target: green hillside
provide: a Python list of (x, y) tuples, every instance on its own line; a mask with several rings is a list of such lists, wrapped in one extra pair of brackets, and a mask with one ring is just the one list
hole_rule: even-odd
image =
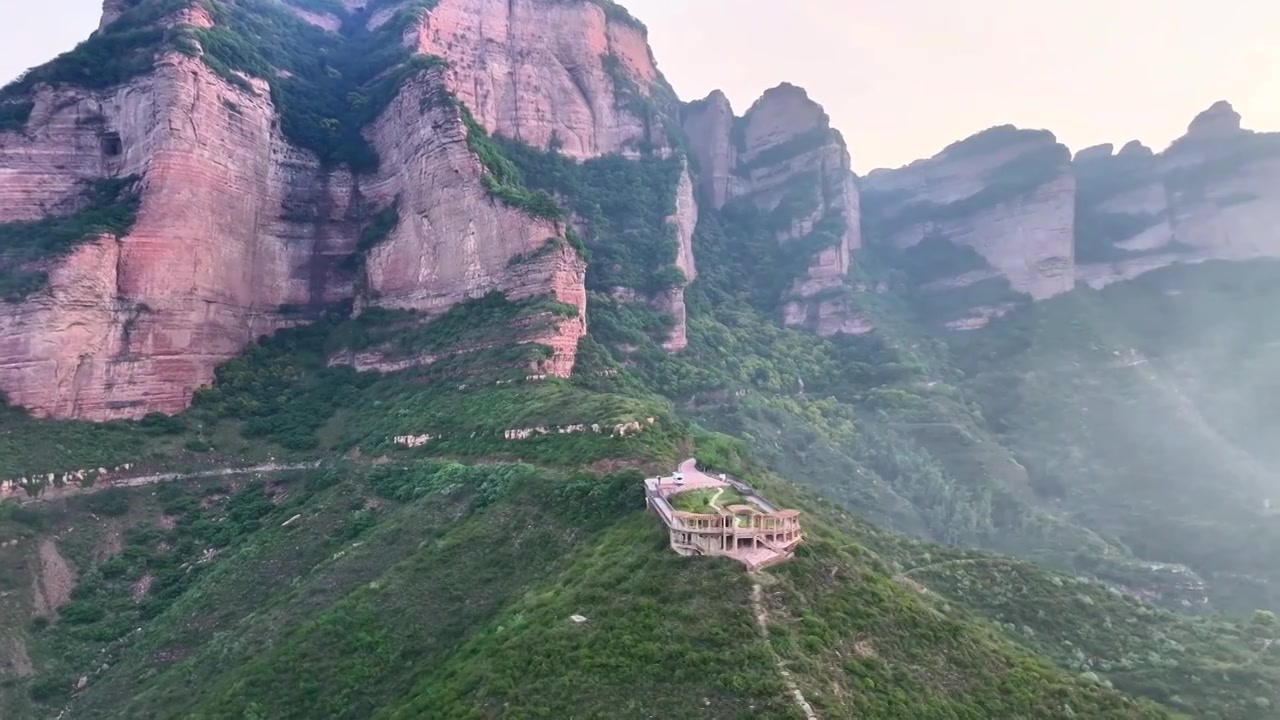
[[(874, 223), (848, 285), (830, 290), (876, 323), (873, 333), (823, 338), (781, 323), (792, 283), (848, 219), (825, 217), (805, 240), (784, 248), (776, 241), (826, 189), (797, 176), (768, 213), (739, 198), (718, 211), (704, 201), (693, 242), (699, 275), (686, 289), (689, 348), (673, 355), (662, 347), (675, 322), (652, 300), (684, 284), (671, 217), (685, 157), (652, 149), (582, 161), (486, 135), (473, 120), (469, 140), (494, 200), (574, 223), (561, 239), (587, 258), (588, 324), (571, 378), (532, 378), (529, 368), (552, 351), (535, 334), (579, 310), (544, 296), (516, 301), (497, 293), (463, 302), (438, 317), (338, 305), (255, 344), (224, 365), (184, 414), (101, 424), (41, 420), (0, 402), (0, 479), (19, 481), (31, 496), (0, 502), (0, 716), (18, 718), (805, 718), (806, 705), (820, 718), (1192, 718), (1269, 720), (1280, 702), (1280, 567), (1274, 561), (1280, 518), (1271, 507), (1280, 454), (1270, 436), (1277, 418), (1280, 265), (1261, 262), (1176, 266), (1098, 291), (1083, 289), (1017, 310), (974, 333), (941, 332), (936, 324), (948, 301), (914, 291), (919, 282), (974, 266), (955, 245), (896, 254), (877, 246)], [(182, 2), (139, 0), (121, 19), (73, 51), (0, 91), (0, 127), (22, 127), (35, 83), (106, 88), (148, 71), (161, 49), (195, 53), (224, 77), (269, 76), (284, 135), (328, 164), (372, 173), (379, 161), (362, 132), (408, 77), (439, 63), (401, 48), (407, 11), (372, 30), (333, 0), (295, 0), (347, 20), (340, 33), (325, 33), (270, 0), (200, 0), (220, 24), (162, 32), (154, 23)], [(688, 457), (753, 482), (775, 502), (801, 510), (806, 538), (793, 560), (755, 574), (726, 559), (678, 558), (656, 518), (644, 512), (642, 478)], [(25, 243), (0, 291), (16, 301), (45, 282), (32, 268), (79, 242), (90, 225), (129, 226), (137, 199), (122, 186), (77, 215), (6, 227)], [(393, 357), (440, 356), (430, 367), (364, 374), (331, 360), (375, 348)], [(132, 474), (179, 474), (128, 489), (94, 487), (96, 471), (127, 464)], [(680, 127), (666, 87), (638, 111), (665, 129)], [(368, 250), (400, 217), (396, 204), (371, 217), (359, 250)], [(769, 150), (769, 163), (812, 149), (811, 137)], [(634, 23), (615, 4), (601, 1), (612, 18)]]
[[(810, 702), (825, 717), (858, 717), (873, 713), (974, 717), (1162, 717), (1164, 713), (1038, 660), (965, 613), (895, 582), (886, 562), (816, 516), (806, 527), (813, 537), (796, 560), (755, 578), (730, 560), (684, 560), (665, 548), (665, 533), (644, 508), (638, 473), (594, 474), (545, 470), (527, 465), (424, 461), (380, 466), (345, 464), (321, 471), (207, 484), (173, 484), (75, 498), (67, 503), (6, 510), (4, 567), (11, 576), (30, 569), (43, 542), (52, 538), (77, 580), (56, 622), (20, 620), (31, 608), (6, 596), (4, 626), (17, 629), (27, 655), (42, 671), (29, 680), (6, 683), (6, 716), (27, 717), (33, 702), (66, 706), (74, 717), (765, 717), (799, 717), (774, 659), (781, 658)], [(758, 581), (769, 634), (761, 636), (751, 595)]]

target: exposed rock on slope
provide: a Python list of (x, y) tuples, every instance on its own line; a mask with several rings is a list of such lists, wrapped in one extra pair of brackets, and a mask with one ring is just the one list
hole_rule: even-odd
[[(35, 295), (0, 315), (0, 383), (11, 402), (54, 416), (105, 419), (182, 410), (195, 388), (210, 381), (214, 365), (239, 352), (250, 340), (285, 323), (277, 309), (284, 304), (324, 303), (350, 294), (350, 280), (330, 272), (331, 258), (352, 251), (354, 232), (345, 218), (355, 192), (349, 175), (319, 172), (318, 162), (284, 143), (267, 93), (233, 88), (196, 59), (171, 53), (151, 73), (114, 90), (40, 89), (25, 132), (0, 134), (0, 221), (31, 220), (72, 203), (83, 181), (105, 176), (142, 175), (141, 208), (132, 230), (123, 238), (104, 237), (82, 246), (51, 268), (50, 293)], [(323, 211), (304, 222), (291, 219), (289, 207), (316, 207)]]
[(869, 330), (866, 318), (850, 307), (846, 281), (852, 254), (861, 244), (858, 190), (846, 146), (821, 106), (811, 100), (803, 89), (785, 83), (766, 92), (742, 118), (735, 118), (727, 99), (720, 91), (685, 108), (683, 126), (701, 170), (699, 183), (704, 200), (719, 208), (739, 198), (776, 219), (778, 241), (793, 249), (805, 266), (784, 299), (783, 312), (786, 324), (808, 327), (822, 334)]
[[(578, 339), (585, 333), (586, 295), (584, 285), (585, 263), (563, 239), (564, 229), (554, 222), (493, 201), (481, 181), (485, 169), (467, 147), (466, 130), (460, 111), (443, 90), (438, 70), (409, 82), (368, 133), (383, 160), (384, 172), (368, 191), (387, 203), (399, 201), (400, 220), (387, 239), (371, 251), (366, 262), (370, 304), (437, 314), (465, 300), (499, 289), (513, 300), (548, 294), (579, 309), (578, 317), (563, 320), (556, 333), (543, 340), (557, 351), (546, 371), (565, 376), (572, 370)], [(537, 252), (548, 244), (555, 245), (551, 252)]]
[(1185, 135), (1158, 156), (1130, 143), (1120, 154), (1078, 161), (1075, 168), (1081, 184), (1077, 212), (1078, 280), (1095, 288), (1178, 262), (1199, 262), (1212, 259), (1239, 260), (1280, 257), (1280, 133), (1256, 133), (1241, 128), (1241, 117), (1227, 102), (1219, 102), (1195, 118)]
[(887, 249), (930, 302), (954, 312), (943, 317), (952, 328), (977, 328), (1024, 299), (1043, 300), (1085, 284), (1096, 288), (1175, 263), (1280, 257), (1280, 196), (1280, 134), (1261, 134), (1241, 129), (1241, 118), (1228, 103), (1219, 102), (1193, 120), (1185, 136), (1159, 156), (1137, 141), (1128, 142), (1117, 154), (1109, 143), (1081, 150), (1069, 164), (1067, 151), (1048, 132), (996, 127), (951, 146), (938, 155), (896, 170), (874, 171), (863, 182), (864, 227), (870, 242)]
[(607, 12), (603, 6), (584, 0), (565, 2), (557, 0), (441, 0), (419, 26), (415, 40), (418, 51), (444, 58), (449, 63), (448, 86), (488, 130), (541, 148), (557, 145), (564, 154), (581, 159), (622, 151), (635, 151), (644, 143), (666, 144), (663, 128), (617, 100), (629, 92), (647, 98), (660, 77), (650, 52), (644, 27)]
[[(555, 350), (541, 371), (567, 375), (585, 327), (584, 263), (563, 240), (563, 228), (498, 201), (485, 188), (482, 165), (468, 150), (466, 126), (455, 105), (438, 101), (445, 85), (439, 70), (412, 81), (366, 132), (384, 162), (375, 175), (325, 167), (314, 154), (289, 143), (265, 80), (229, 82), (196, 57), (169, 52), (151, 70), (115, 87), (95, 91), (68, 85), (38, 85), (15, 102), (34, 104), (29, 118), (0, 130), (0, 223), (19, 223), (75, 214), (86, 184), (101, 178), (141, 177), (137, 220), (123, 237), (102, 236), (21, 269), (48, 273), (47, 290), (29, 294), (0, 313), (0, 388), (10, 400), (43, 415), (101, 420), (183, 410), (197, 387), (212, 381), (214, 368), (260, 336), (330, 304), (345, 301), (438, 313), (455, 303), (497, 289), (518, 298), (547, 294), (580, 309), (577, 317), (561, 321), (543, 341)], [(369, 250), (357, 242), (374, 211), (398, 203), (399, 219), (383, 242)], [(628, 138), (626, 122), (602, 128), (592, 152)], [(617, 43), (610, 51), (640, 63), (624, 29), (604, 29)], [(696, 216), (686, 203), (676, 215), (686, 250)], [(213, 18), (202, 10), (179, 15), (179, 20), (208, 28)], [(103, 17), (108, 33), (123, 4), (106, 2)], [(551, 252), (535, 252), (558, 237)], [(494, 0), (483, 9), (510, 6)], [(684, 307), (678, 293), (670, 304)]]
[(864, 181), (867, 232), (874, 241), (901, 252), (921, 245), (921, 252), (940, 257), (939, 249), (946, 246), (958, 261), (950, 267), (932, 267), (925, 279), (941, 288), (965, 287), (996, 277), (1006, 279), (1013, 290), (1041, 300), (1072, 289), (1074, 179), (1070, 171), (1070, 153), (1049, 132), (997, 127), (956, 143), (932, 158), (899, 169), (873, 171)]
[[(674, 96), (657, 70), (644, 26), (617, 8), (583, 0), (515, 0), (506, 3), (489, 0), (441, 0), (416, 28), (412, 41), (420, 52), (442, 57), (449, 63), (444, 82), (486, 130), (545, 150), (554, 148), (577, 161), (617, 152), (633, 157), (646, 148), (671, 153), (666, 122), (675, 123)], [(691, 241), (697, 221), (697, 207), (687, 169), (677, 189), (676, 212), (671, 216), (679, 247), (677, 265), (690, 281), (696, 276)], [(684, 287), (674, 287), (650, 297), (636, 298), (673, 315), (676, 321), (665, 346), (676, 351), (687, 345)]]

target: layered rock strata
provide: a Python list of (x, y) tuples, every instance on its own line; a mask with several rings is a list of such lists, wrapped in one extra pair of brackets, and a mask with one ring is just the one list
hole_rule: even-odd
[[(531, 340), (552, 346), (553, 356), (533, 372), (566, 375), (572, 370), (579, 338), (585, 333), (584, 263), (563, 239), (564, 228), (498, 202), (485, 191), (482, 164), (468, 150), (465, 125), (455, 104), (440, 101), (449, 82), (438, 70), (411, 81), (366, 133), (382, 158), (381, 171), (369, 177), (323, 168), (314, 156), (287, 143), (265, 81), (249, 79), (249, 89), (225, 82), (197, 58), (172, 53), (159, 59), (153, 71), (108, 91), (37, 86), (30, 120), (19, 130), (0, 133), (0, 222), (27, 221), (76, 211), (85, 183), (104, 177), (141, 176), (141, 201), (136, 223), (124, 237), (104, 236), (81, 243), (71, 254), (48, 262), (49, 287), (0, 312), (0, 388), (11, 402), (48, 416), (104, 420), (183, 410), (196, 388), (211, 381), (214, 368), (258, 337), (308, 316), (302, 310), (355, 300), (358, 307), (385, 306), (436, 314), (465, 299), (499, 289), (514, 299), (548, 294), (579, 309), (576, 317), (558, 319), (547, 333)], [(365, 217), (396, 202), (400, 219), (388, 238), (369, 253), (358, 279), (350, 264)], [(680, 229), (682, 260), (692, 274), (690, 239), (696, 218), (691, 190), (683, 193), (672, 220)], [(603, 29), (614, 40), (596, 66), (616, 55), (640, 68), (647, 56), (622, 29)], [(591, 152), (623, 150), (629, 126), (620, 121), (591, 132)], [(124, 6), (107, 1), (103, 24), (112, 22)], [(180, 20), (208, 25), (208, 15), (187, 13)], [(477, 4), (482, 11), (511, 6), (495, 1)], [(676, 291), (668, 302), (683, 310), (682, 295)], [(439, 9), (446, 15), (458, 6), (445, 1)], [(564, 37), (563, 48), (586, 39)], [(599, 8), (580, 2), (588, 16)]]
[(1119, 153), (1075, 163), (1081, 186), (1078, 215), (1080, 222), (1077, 241), (1082, 250), (1076, 273), (1079, 282), (1097, 288), (1175, 263), (1280, 258), (1280, 133), (1258, 133), (1243, 129), (1240, 115), (1226, 102), (1217, 103), (1194, 119), (1185, 135), (1159, 156), (1132, 142)]
[[(664, 106), (674, 98), (656, 67), (643, 25), (616, 9), (586, 0), (510, 0), (441, 0), (414, 30), (411, 40), (420, 52), (445, 58), (449, 65), (443, 81), (488, 132), (517, 140), (541, 149), (554, 149), (579, 161), (614, 153), (635, 156), (644, 149), (671, 154)], [(676, 190), (676, 209), (669, 221), (675, 226), (678, 249), (676, 264), (690, 281), (696, 276), (691, 240), (697, 221), (697, 206), (687, 169)], [(668, 349), (681, 350), (687, 345), (684, 287), (680, 286), (639, 300), (674, 316), (674, 327), (665, 344)]]
[(666, 144), (662, 126), (650, 123), (618, 99), (634, 92), (642, 102), (660, 80), (643, 25), (612, 16), (600, 5), (584, 0), (440, 0), (419, 25), (414, 40), (418, 51), (448, 60), (447, 85), (487, 130), (540, 148), (557, 147), (567, 156), (584, 159), (615, 152), (638, 150), (643, 143)]
[(0, 221), (28, 220), (71, 211), (84, 182), (103, 177), (142, 176), (141, 208), (132, 230), (123, 238), (100, 236), (50, 266), (50, 288), (0, 312), (0, 385), (10, 401), (44, 415), (98, 419), (137, 417), (150, 411), (177, 412), (186, 406), (194, 389), (210, 381), (216, 364), (238, 353), (250, 341), (287, 323), (279, 307), (323, 304), (351, 295), (351, 281), (336, 271), (337, 259), (353, 251), (356, 229), (348, 219), (351, 205), (360, 201), (350, 174), (321, 172), (315, 160), (284, 142), (270, 98), (261, 82), (253, 92), (228, 85), (197, 59), (174, 53), (161, 59), (152, 73), (109, 91), (91, 92), (70, 88), (37, 90), (33, 114), (22, 132), (0, 134)]
[(704, 201), (719, 209), (735, 199), (744, 199), (765, 213), (779, 218), (778, 242), (798, 253), (805, 253), (805, 267), (783, 299), (783, 317), (788, 325), (807, 327), (825, 335), (841, 332), (864, 332), (871, 328), (866, 317), (851, 306), (847, 283), (852, 255), (861, 245), (861, 229), (859, 191), (845, 143), (820, 105), (811, 100), (803, 89), (785, 83), (766, 92), (741, 118), (736, 118), (727, 98), (719, 91), (683, 109), (683, 126), (700, 169), (699, 189)]
[[(484, 188), (482, 163), (468, 150), (465, 125), (459, 107), (450, 101), (438, 69), (410, 81), (368, 132), (386, 170), (367, 188), (370, 195), (386, 202), (399, 201), (400, 220), (388, 238), (371, 251), (366, 260), (368, 304), (438, 314), (459, 303), (499, 289), (513, 301), (548, 294), (579, 309), (577, 317), (564, 319), (545, 337), (531, 339), (550, 345), (555, 353), (543, 371), (565, 377), (572, 371), (578, 340), (585, 333), (586, 295), (584, 283), (586, 264), (563, 238), (566, 230), (558, 222), (534, 217), (494, 200)], [(550, 252), (537, 252), (549, 243), (554, 246)]]

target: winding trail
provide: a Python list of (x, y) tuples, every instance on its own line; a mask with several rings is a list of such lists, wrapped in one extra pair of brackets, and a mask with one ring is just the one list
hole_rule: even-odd
[(773, 656), (776, 668), (793, 698), (797, 706), (802, 712), (807, 720), (819, 720), (819, 717), (808, 702), (786, 666), (786, 662), (780, 657), (769, 642), (768, 615), (763, 598), (763, 588), (757, 578), (753, 577), (751, 600), (754, 613), (761, 635)]
[(980, 564), (993, 562), (992, 558), (963, 558), (954, 560), (942, 561), (915, 567), (897, 574), (897, 577), (909, 577), (913, 574), (919, 572), (925, 572), (942, 567)]
[(718, 511), (723, 510), (718, 503), (718, 500), (724, 491), (724, 487), (721, 487), (716, 489), (715, 493), (709, 498), (708, 502), (709, 506)]
[(162, 473), (121, 478), (87, 487), (72, 485), (65, 486), (58, 491), (47, 490), (34, 497), (19, 498), (17, 502), (24, 504), (50, 501), (78, 495), (89, 494), (113, 488), (130, 487), (137, 487), (178, 480), (186, 480), (254, 474), (263, 474), (315, 469), (321, 466), (321, 461), (287, 464), (274, 463), (244, 467), (225, 467), (199, 471)]

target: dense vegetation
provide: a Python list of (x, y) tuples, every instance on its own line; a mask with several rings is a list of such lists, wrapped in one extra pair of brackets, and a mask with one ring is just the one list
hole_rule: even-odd
[(140, 204), (139, 177), (107, 178), (86, 184), (79, 198), (75, 198), (71, 213), (49, 215), (38, 220), (0, 223), (0, 297), (6, 302), (18, 302), (45, 287), (48, 279), (47, 273), (40, 264), (68, 253), (81, 243), (100, 235), (124, 236), (133, 225)]
[(11, 100), (6, 102), (0, 102), (0, 132), (13, 131), (19, 131), (24, 128), (34, 108), (34, 103), (26, 100)]
[[(23, 717), (64, 708), (76, 717), (424, 717), (562, 716), (574, 712), (631, 717), (800, 717), (775, 666), (775, 655), (787, 659), (792, 677), (826, 716), (841, 717), (854, 709), (832, 693), (853, 691), (858, 712), (901, 707), (913, 695), (956, 717), (983, 717), (986, 710), (1036, 717), (1163, 717), (1161, 712), (1039, 662), (964, 614), (892, 582), (885, 562), (863, 550), (852, 552), (839, 527), (815, 518), (813, 547), (793, 564), (762, 578), (767, 635), (757, 629), (751, 579), (728, 560), (688, 561), (667, 551), (665, 535), (644, 507), (639, 473), (559, 473), (520, 464), (465, 465), (453, 462), (426, 461), (375, 466), (347, 464), (301, 474), (127, 491), (27, 509), (4, 506), (0, 521), (0, 566), (24, 578), (49, 537), (77, 574), (76, 588), (56, 619), (12, 623), (40, 674), (0, 688), (0, 704), (7, 716)], [(840, 654), (868, 643), (903, 672), (867, 671), (876, 657)], [(31, 607), (0, 597), (5, 618), (27, 617)]]
[(156, 52), (171, 42), (164, 28), (159, 26), (159, 21), (203, 0), (145, 0), (134, 5), (104, 31), (95, 33), (71, 50), (43, 65), (30, 70), (0, 90), (0, 99), (22, 102), (37, 84), (72, 85), (93, 89), (107, 88), (126, 82), (148, 71), (153, 67)]
[(508, 205), (525, 211), (534, 216), (552, 220), (560, 220), (564, 214), (563, 210), (546, 191), (528, 189), (525, 183), (525, 173), (505, 154), (504, 147), (492, 138), (466, 107), (454, 100), (460, 111), (467, 129), (467, 140), (469, 149), (480, 161), (485, 170), (482, 180), (486, 189), (492, 196)]
[[(340, 308), (312, 324), (282, 331), (247, 348), (245, 353), (217, 368), (215, 385), (197, 391), (192, 409), (175, 419), (154, 415), (137, 422), (93, 423), (50, 423), (33, 419), (20, 410), (0, 405), (0, 479), (129, 463), (179, 468), (242, 464), (270, 457), (314, 458), (354, 449), (382, 453), (395, 449), (394, 436), (431, 434), (437, 439), (416, 452), (472, 457), (518, 457), (569, 466), (618, 457), (646, 460), (674, 460), (683, 422), (671, 415), (666, 403), (628, 378), (590, 341), (583, 343), (576, 377), (527, 380), (551, 349), (537, 341), (550, 327), (578, 309), (543, 296), (513, 303), (497, 293), (457, 306), (438, 318), (374, 309), (354, 318)], [(368, 352), (389, 364), (411, 360), (409, 369), (391, 374), (358, 371), (341, 361)], [(541, 435), (517, 441), (504, 439), (506, 430), (597, 424), (601, 431)], [(643, 421), (642, 431), (614, 438), (614, 426)]]
[(376, 170), (379, 158), (360, 132), (381, 114), (408, 78), (441, 62), (438, 58), (412, 55), (399, 39), (417, 13), (435, 4), (435, 0), (416, 0), (397, 10), (393, 18), (371, 31), (367, 26), (369, 10), (337, 13), (344, 23), (339, 33), (328, 32), (295, 15), (282, 4), (268, 0), (209, 0), (214, 27), (192, 31), (203, 52), (201, 58), (228, 81), (247, 87), (238, 72), (267, 80), (286, 136), (296, 145), (314, 151), (324, 163), (347, 163), (356, 173)]
[(512, 140), (500, 140), (500, 151), (533, 189), (549, 199), (552, 194), (561, 198), (583, 228), (585, 244), (589, 252), (588, 285), (590, 290), (606, 293), (624, 287), (649, 296), (685, 283), (685, 276), (675, 265), (678, 252), (674, 226), (666, 220), (675, 212), (675, 190), (683, 167), (680, 157), (660, 158), (649, 154), (635, 161), (616, 154), (578, 162), (554, 150), (542, 151)]
[[(313, 10), (330, 13), (342, 21), (340, 32), (330, 32), (308, 22), (277, 0), (140, 0), (110, 25), (60, 57), (27, 73), (0, 91), (0, 99), (11, 100), (0, 118), (0, 128), (26, 117), (18, 113), (26, 96), (37, 82), (99, 89), (119, 85), (151, 70), (159, 52), (174, 50), (198, 57), (228, 82), (251, 94), (255, 91), (246, 76), (266, 81), (286, 135), (295, 145), (313, 151), (326, 164), (345, 164), (358, 173), (376, 170), (379, 158), (360, 132), (384, 110), (407, 79), (442, 62), (437, 58), (414, 55), (399, 39), (417, 13), (434, 5), (436, 0), (414, 0), (397, 9), (393, 17), (374, 30), (366, 27), (372, 8), (348, 12), (340, 3), (294, 2)], [(207, 28), (184, 24), (167, 31), (159, 21), (194, 6), (205, 9), (215, 24)]]
[[(781, 308), (814, 254), (838, 241), (848, 219), (829, 215), (807, 236), (781, 247), (777, 234), (820, 207), (822, 178), (795, 177), (770, 213), (739, 200), (718, 211), (705, 204), (694, 241), (701, 277), (687, 289), (689, 350), (674, 356), (661, 347), (673, 324), (651, 301), (684, 281), (670, 222), (682, 158), (609, 156), (581, 162), (489, 135), (458, 105), (491, 195), (564, 229), (518, 264), (569, 241), (588, 259), (589, 327), (573, 378), (539, 378), (546, 332), (579, 310), (548, 298), (479, 297), (438, 316), (347, 307), (263, 340), (223, 366), (184, 416), (107, 424), (48, 423), (0, 406), (0, 478), (131, 462), (168, 469), (322, 458), (320, 470), (89, 494), (64, 504), (0, 505), (0, 714), (102, 717), (687, 717), (798, 717), (778, 661), (823, 717), (1164, 717), (1164, 709), (1126, 699), (1116, 689), (1198, 717), (1263, 719), (1272, 716), (1280, 683), (1272, 482), (1280, 456), (1268, 431), (1277, 424), (1275, 265), (1167, 269), (1099, 293), (1085, 290), (1016, 311), (979, 332), (938, 337), (936, 327), (978, 305), (1022, 304), (999, 277), (960, 288), (921, 291), (931, 281), (988, 268), (981, 258), (936, 234), (901, 254), (878, 247), (861, 252), (848, 302), (875, 318), (875, 334), (827, 339), (780, 325)], [(372, 171), (378, 160), (360, 132), (409, 77), (439, 61), (409, 55), (397, 38), (418, 1), (375, 32), (365, 22), (385, 1), (351, 13), (335, 0), (294, 0), (295, 5), (343, 19), (341, 33), (325, 33), (268, 0), (200, 0), (217, 24), (160, 33), (153, 21), (190, 3), (142, 0), (106, 31), (1, 92), (0, 131), (26, 121), (25, 94), (36, 81), (100, 87), (145, 72), (160, 47), (196, 53), (229, 82), (254, 93), (245, 76), (265, 79), (290, 139), (331, 163)], [(804, 509), (807, 540), (794, 561), (752, 578), (728, 561), (677, 559), (641, 500), (638, 468), (666, 466), (696, 451), (699, 462), (756, 480), (772, 499)], [(137, 207), (132, 178), (95, 185), (73, 214), (0, 228), (6, 297), (38, 288), (38, 262), (98, 232), (125, 232)], [(873, 244), (905, 223), (944, 222), (1016, 197), (1065, 170), (1062, 148), (1052, 145), (997, 168), (983, 192), (951, 205), (903, 207), (897, 197), (870, 197), (864, 227)], [(1086, 203), (1081, 260), (1123, 257), (1114, 242), (1160, 217), (1113, 217)], [(949, 157), (986, 152), (1030, 136), (998, 127), (947, 149)], [(367, 218), (358, 251), (375, 248), (399, 222), (398, 203)], [(620, 81), (617, 102), (652, 124), (668, 109)], [(1098, 199), (1142, 174), (1140, 167), (1082, 181), (1082, 197)], [(811, 132), (756, 159), (763, 165), (830, 139)], [(1160, 611), (1134, 595), (1183, 611), (1228, 610), (1252, 623)], [(74, 588), (61, 598), (54, 572), (59, 555), (74, 572)], [(1068, 574), (965, 549), (969, 544), (1048, 564)], [(931, 546), (873, 529), (847, 513), (946, 547)], [(772, 478), (765, 468), (783, 469), (822, 499)], [(682, 506), (705, 511), (711, 496), (692, 492)], [(599, 0), (611, 17), (633, 23), (616, 4)], [(362, 361), (404, 370), (358, 373)], [(400, 435), (424, 438), (415, 449), (393, 442)]]
[(1100, 292), (1082, 291), (1027, 309), (956, 346), (957, 360), (971, 378), (968, 385), (983, 404), (985, 418), (1006, 446), (1013, 448), (1036, 490), (1135, 554), (1150, 560), (1187, 564), (1208, 582), (1208, 593), (1215, 606), (1244, 613), (1279, 605), (1269, 549), (1278, 527), (1268, 509), (1273, 469), (1280, 461), (1266, 431), (1277, 421), (1272, 410), (1274, 347), (1280, 331), (1272, 312), (1278, 267), (1272, 262), (1246, 265), (1217, 263), (1161, 270)]

